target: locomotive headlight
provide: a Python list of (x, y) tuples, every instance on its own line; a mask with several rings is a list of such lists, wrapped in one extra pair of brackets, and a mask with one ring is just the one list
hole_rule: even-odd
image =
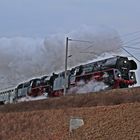
[(125, 59), (124, 61), (125, 65), (127, 62)]
[(118, 77), (121, 77), (121, 74), (117, 74)]
[(130, 76), (130, 79), (134, 79), (134, 76)]

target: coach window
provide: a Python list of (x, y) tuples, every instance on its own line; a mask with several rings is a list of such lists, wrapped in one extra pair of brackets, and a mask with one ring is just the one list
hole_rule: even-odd
[(40, 86), (40, 82), (41, 84), (40, 80), (37, 80), (36, 82), (36, 86)]

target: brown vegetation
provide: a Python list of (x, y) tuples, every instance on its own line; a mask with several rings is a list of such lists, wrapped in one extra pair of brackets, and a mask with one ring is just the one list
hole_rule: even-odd
[[(9, 104), (4, 106), (0, 106), (0, 140), (95, 140), (93, 139), (100, 140), (132, 140), (130, 139), (139, 140), (140, 138), (140, 89), (138, 86), (137, 88), (112, 90), (99, 93), (82, 95), (72, 95), (64, 97), (45, 100), (39, 101), (26, 102), (18, 104)], [(69, 121), (72, 116), (75, 117), (81, 117), (84, 121), (84, 125), (77, 129), (71, 133), (69, 131)]]
[(117, 89), (99, 92), (94, 93), (82, 94), (75, 94), (63, 97), (52, 98), (45, 100), (34, 101), (18, 103), (19, 104), (9, 104), (2, 106), (0, 106), (0, 112), (19, 112), (28, 111), (52, 109), (61, 109), (66, 108), (85, 107), (101, 106), (112, 105), (117, 105), (123, 103), (127, 103), (140, 102), (140, 87), (134, 87), (136, 88), (126, 89)]

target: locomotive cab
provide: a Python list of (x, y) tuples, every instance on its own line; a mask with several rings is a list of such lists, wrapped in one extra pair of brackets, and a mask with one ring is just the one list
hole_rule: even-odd
[(28, 95), (31, 96), (35, 97), (42, 94), (41, 91), (41, 86), (40, 88), (41, 84), (41, 79), (37, 78), (35, 79), (30, 80), (30, 85), (27, 92)]

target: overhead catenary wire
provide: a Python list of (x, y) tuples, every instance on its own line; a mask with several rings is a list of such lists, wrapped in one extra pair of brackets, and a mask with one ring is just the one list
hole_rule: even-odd
[[(124, 43), (122, 41), (122, 45), (126, 45), (122, 47), (121, 48), (125, 51), (131, 56), (135, 58), (139, 63), (140, 61), (139, 59), (138, 59), (132, 54), (127, 50), (124, 48), (128, 48), (136, 50), (140, 50), (140, 48), (136, 47), (131, 47), (127, 45), (130, 44), (130, 43), (134, 45), (136, 45), (140, 43), (140, 42), (134, 42), (132, 41), (136, 41), (140, 39), (140, 37), (139, 37), (132, 39)], [(81, 42), (88, 43), (90, 43), (93, 44), (89, 46), (85, 48), (85, 49), (78, 53), (86, 53), (90, 54), (99, 55), (95, 52), (88, 52), (87, 50), (93, 47), (94, 47), (94, 43), (93, 45), (94, 41), (83, 40), (77, 39), (69, 39), (70, 41)], [(137, 31), (129, 33), (122, 35), (119, 36), (121, 37), (126, 37), (134, 35), (138, 35), (140, 32), (140, 31)], [(117, 36), (112, 38), (110, 39), (116, 39), (119, 37)]]
[(122, 45), (127, 45), (128, 46), (129, 45), (134, 46), (140, 44), (140, 42), (131, 42), (131, 45), (130, 43), (128, 44), (124, 44)]
[[(136, 32), (132, 32), (122, 35), (118, 35), (122, 38), (123, 36), (124, 38), (127, 37), (138, 34), (139, 32), (140, 34), (140, 31), (134, 31)], [(117, 36), (110, 39), (115, 39), (119, 37)]]
[[(88, 44), (93, 44), (94, 43), (94, 41), (89, 41), (89, 40), (81, 40), (81, 39), (71, 39), (71, 38), (68, 38), (68, 41), (70, 41), (70, 42), (81, 42), (81, 43), (88, 43)], [(86, 50), (94, 46), (93, 45), (88, 46), (88, 48), (87, 48), (82, 51)], [(74, 48), (77, 48), (78, 51), (80, 47), (77, 46), (74, 46)], [(86, 52), (79, 52), (79, 53), (86, 53)], [(72, 56), (71, 54), (70, 56)], [(97, 54), (95, 53), (97, 55)], [(71, 48), (71, 47), (70, 48)], [(71, 49), (70, 49), (71, 50)], [(88, 52), (87, 52), (88, 53)]]
[[(132, 32), (122, 35), (119, 36), (119, 37), (123, 38), (130, 37), (131, 36), (132, 38), (132, 36), (140, 34), (140, 31), (134, 31), (136, 32)], [(111, 38), (113, 39), (118, 38), (118, 36), (117, 37)]]
[(122, 35), (120, 36), (122, 37), (126, 37), (137, 34), (138, 33), (140, 33), (140, 31), (134, 31), (136, 32), (132, 32)]
[[(91, 48), (94, 47), (93, 43), (94, 43), (94, 41), (88, 41), (88, 40), (80, 40), (80, 39), (69, 39), (70, 41), (75, 41), (75, 42), (85, 42), (85, 43), (92, 43), (93, 44), (85, 48), (84, 50), (82, 50), (83, 52), (80, 52), (80, 53), (84, 53), (84, 51)], [(135, 31), (135, 32), (128, 33), (123, 35), (120, 35), (120, 37), (128, 37), (128, 36), (136, 35), (136, 34), (140, 33), (140, 31)], [(134, 41), (140, 39), (140, 37), (136, 38), (132, 40), (129, 40), (129, 41), (124, 43), (122, 42), (122, 45), (128, 45), (128, 43), (131, 43), (132, 42), (133, 44), (137, 44), (140, 43), (140, 42), (137, 42), (137, 43), (131, 41)], [(116, 39), (118, 38), (118, 36), (111, 38), (111, 40)], [(85, 53), (88, 53), (88, 52), (85, 52)], [(90, 52), (89, 52), (90, 53)]]
[(124, 42), (123, 40), (122, 45), (128, 45), (126, 46), (131, 45), (135, 45), (140, 44), (140, 33), (139, 35), (140, 31), (136, 31), (136, 32), (129, 33), (125, 35), (120, 36), (123, 37), (131, 37), (128, 41)]
[(128, 51), (123, 47), (121, 48), (128, 53), (128, 54), (134, 58), (139, 62), (140, 62), (140, 60), (133, 55), (133, 54)]
[(79, 42), (88, 43), (93, 43), (93, 41), (84, 40), (74, 39), (69, 38), (69, 41)]
[(140, 37), (136, 37), (138, 38), (135, 38), (123, 43), (124, 44), (131, 44), (131, 41), (133, 44), (133, 41), (136, 41), (140, 39)]
[[(92, 48), (93, 46), (94, 41), (84, 40), (77, 39), (73, 39), (69, 38), (69, 42), (70, 41), (74, 42), (72, 41), (77, 42), (91, 43), (93, 45), (91, 45), (84, 49), (86, 50)], [(134, 32), (129, 33), (122, 35), (120, 35), (120, 37), (126, 37), (138, 34), (140, 33), (140, 31), (136, 31)], [(140, 43), (140, 42), (133, 42), (134, 41), (140, 39), (140, 37), (134, 39), (127, 41), (129, 42), (125, 42), (123, 43), (122, 41), (122, 45), (129, 45), (127, 44), (132, 42), (134, 44), (136, 43), (136, 44)], [(119, 38), (118, 37), (118, 36), (114, 36), (116, 37), (111, 38), (111, 40)], [(83, 49), (83, 51), (84, 51), (84, 50)]]
[(123, 47), (132, 49), (136, 50), (140, 50), (140, 48), (127, 46), (123, 46)]
[[(83, 40), (77, 39), (73, 39), (69, 38), (68, 40), (73, 42), (77, 42), (86, 43), (93, 44), (94, 42), (95, 41)], [(87, 46), (89, 47), (85, 49), (88, 49), (90, 48), (93, 47), (93, 45), (89, 45), (91, 46)], [(80, 48), (76, 46), (75, 46), (75, 48)]]

